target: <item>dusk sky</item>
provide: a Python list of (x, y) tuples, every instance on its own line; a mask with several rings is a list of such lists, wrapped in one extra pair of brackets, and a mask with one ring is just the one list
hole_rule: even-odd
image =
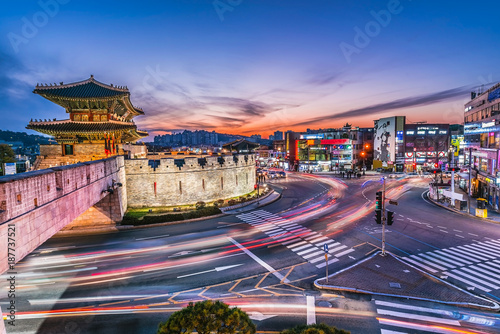
[(2, 129), (35, 133), (24, 128), (31, 119), (68, 119), (64, 109), (32, 92), (37, 83), (68, 83), (88, 79), (92, 73), (96, 80), (108, 84), (128, 86), (133, 104), (144, 109), (145, 116), (135, 117), (138, 128), (156, 134), (185, 129), (197, 129), (247, 135), (258, 133), (266, 137), (276, 130), (304, 131), (308, 128), (340, 127), (347, 122), (362, 127), (373, 127), (373, 120), (386, 116), (405, 115), (408, 122), (462, 123), (464, 107), (472, 90), (489, 87), (500, 80), (498, 61), (500, 50), (500, 4), (496, 1), (471, 2), (461, 1), (378, 1), (216, 0), (166, 1), (112, 1), (42, 0), (38, 1), (3, 1), (0, 13), (0, 69)]

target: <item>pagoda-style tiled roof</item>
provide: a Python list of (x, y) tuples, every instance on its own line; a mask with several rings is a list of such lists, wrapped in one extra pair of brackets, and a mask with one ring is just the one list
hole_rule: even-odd
[(68, 109), (70, 105), (67, 101), (108, 101), (119, 100), (121, 105), (128, 110), (134, 115), (143, 115), (144, 113), (142, 109), (133, 106), (129, 100), (130, 92), (126, 86), (115, 86), (112, 84), (108, 85), (100, 82), (94, 79), (93, 74), (89, 79), (82, 81), (68, 84), (60, 83), (59, 85), (55, 84), (38, 84), (34, 90), (33, 93), (41, 95), (49, 100), (62, 106)]
[(34, 121), (30, 121), (30, 122), (26, 128), (30, 129), (53, 136), (62, 135), (74, 135), (78, 136), (101, 135), (108, 133), (122, 133), (124, 141), (134, 141), (148, 135), (148, 133), (144, 131), (138, 131), (134, 122), (124, 122), (112, 120), (104, 122), (81, 122), (69, 120), (51, 121)]
[(108, 85), (95, 80), (92, 75), (89, 79), (75, 83), (67, 84), (60, 83), (60, 85), (53, 84), (47, 85), (37, 85), (33, 93), (58, 96), (63, 97), (86, 98), (95, 98), (112, 97), (120, 95), (127, 95), (129, 92), (127, 87), (117, 87), (112, 85)]

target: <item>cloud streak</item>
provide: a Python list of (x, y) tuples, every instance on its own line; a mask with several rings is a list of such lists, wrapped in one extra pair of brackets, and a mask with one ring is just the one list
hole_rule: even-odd
[(320, 122), (336, 120), (348, 117), (354, 118), (371, 116), (399, 109), (417, 107), (429, 105), (457, 98), (462, 98), (468, 94), (473, 88), (472, 86), (463, 86), (434, 93), (422, 95), (414, 97), (408, 97), (389, 102), (374, 105), (342, 112), (314, 118), (292, 124), (290, 126), (302, 126), (320, 123)]

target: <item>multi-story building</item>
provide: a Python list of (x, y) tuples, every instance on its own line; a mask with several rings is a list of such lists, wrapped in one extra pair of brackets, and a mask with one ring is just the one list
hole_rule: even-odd
[(486, 199), (491, 206), (498, 210), (499, 206), (500, 188), (499, 156), (500, 142), (500, 82), (486, 91), (477, 93), (472, 91), (471, 96), (471, 100), (465, 104), (464, 123), (464, 151), (465, 164), (470, 167), (469, 177), (470, 179), (470, 187), (467, 187), (473, 197), (480, 197)]
[(406, 124), (404, 132), (404, 169), (406, 172), (425, 171), (433, 169), (445, 169), (450, 160), (449, 156), (450, 150), (450, 124), (432, 124), (422, 123), (420, 124)]
[(282, 140), (284, 139), (283, 134), (283, 132), (281, 131), (275, 131), (274, 134), (274, 140)]
[[(289, 164), (295, 166), (295, 170), (302, 171), (362, 170), (363, 164), (368, 167), (371, 160), (373, 144), (373, 129), (369, 128), (363, 129), (346, 124), (343, 128), (331, 129), (307, 130), (307, 132), (298, 134), (293, 142), (288, 139), (292, 137), (287, 133), (285, 142), (287, 146), (287, 153)], [(292, 155), (289, 147), (294, 147)]]

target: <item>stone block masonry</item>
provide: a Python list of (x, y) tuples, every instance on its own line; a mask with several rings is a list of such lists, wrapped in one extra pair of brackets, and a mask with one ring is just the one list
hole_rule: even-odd
[(182, 159), (169, 158), (152, 160), (145, 159), (125, 160), (125, 170), (127, 182), (127, 200), (129, 207), (139, 208), (146, 207), (173, 206), (187, 204), (193, 204), (199, 201), (206, 202), (240, 196), (248, 193), (254, 190), (255, 178), (255, 157), (252, 153), (247, 155), (221, 156), (214, 156), (203, 158), (191, 158), (187, 157)]
[[(96, 205), (95, 209), (108, 214), (109, 220), (120, 221), (127, 206), (127, 195), (124, 162), (124, 157), (113, 157), (108, 159), (94, 161), (8, 176), (0, 177), (0, 245), (6, 244), (8, 225), (14, 224), (16, 229), (16, 261), (19, 261), (53, 235), (76, 219), (84, 220), (86, 212)], [(5, 246), (0, 251), (0, 274), (7, 270), (7, 250)], [(118, 187), (116, 183), (121, 183), (123, 187)], [(86, 218), (91, 221), (93, 217)], [(112, 188), (112, 193), (107, 191)]]

